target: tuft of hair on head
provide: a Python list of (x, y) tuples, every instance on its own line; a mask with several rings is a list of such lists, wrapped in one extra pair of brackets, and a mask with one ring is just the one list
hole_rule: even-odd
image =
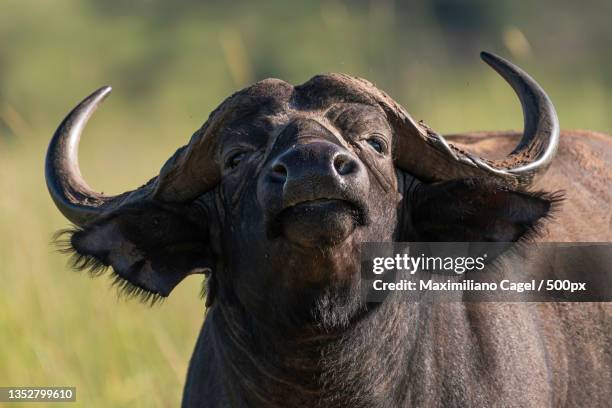
[(120, 276), (112, 267), (101, 260), (91, 255), (82, 254), (77, 251), (72, 244), (72, 236), (76, 233), (82, 232), (82, 229), (75, 226), (60, 230), (53, 235), (52, 240), (52, 244), (56, 247), (58, 252), (69, 256), (68, 263), (72, 270), (79, 272), (85, 271), (91, 278), (102, 276), (110, 269), (111, 286), (116, 287), (118, 298), (123, 299), (131, 299), (136, 298), (141, 303), (152, 307), (157, 304), (160, 304), (166, 299), (158, 293), (152, 292), (144, 288), (137, 286)]

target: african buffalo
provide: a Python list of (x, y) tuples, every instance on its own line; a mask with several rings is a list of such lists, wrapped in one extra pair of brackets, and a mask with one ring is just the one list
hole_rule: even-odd
[[(297, 87), (276, 79), (263, 80), (230, 96), (210, 116), (204, 125), (165, 164), (158, 175), (140, 188), (113, 197), (94, 192), (82, 178), (77, 162), (77, 147), (84, 126), (111, 88), (102, 88), (87, 98), (66, 117), (51, 140), (46, 159), (47, 187), (57, 207), (75, 226), (67, 239), (77, 268), (99, 271), (108, 266), (126, 291), (152, 299), (166, 296), (188, 274), (205, 273), (207, 316), (192, 357), (183, 397), (183, 407), (443, 407), (610, 406), (612, 370), (610, 305), (603, 303), (409, 303), (394, 296), (374, 305), (355, 295), (359, 280), (359, 244), (363, 242), (420, 241), (520, 241), (527, 237), (542, 241), (610, 241), (610, 202), (612, 139), (606, 135), (576, 131), (560, 132), (556, 112), (548, 96), (526, 72), (498, 57), (484, 52), (481, 57), (513, 87), (524, 109), (524, 132), (468, 134), (445, 138), (408, 115), (395, 101), (365, 80), (341, 74), (320, 75)], [(507, 157), (490, 158), (502, 151), (512, 151)], [(565, 203), (556, 192), (566, 190)]]

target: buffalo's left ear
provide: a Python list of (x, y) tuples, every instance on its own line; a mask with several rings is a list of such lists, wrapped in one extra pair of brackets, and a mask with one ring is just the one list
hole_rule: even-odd
[(168, 296), (172, 289), (189, 274), (208, 272), (213, 264), (205, 220), (195, 220), (189, 207), (176, 205), (164, 205), (152, 202), (134, 204), (127, 208), (120, 208), (83, 228), (72, 231), (68, 244), (68, 250), (75, 251), (74, 266), (78, 269), (88, 269), (95, 274), (107, 266), (112, 267), (119, 285), (130, 294), (141, 295), (147, 300)]
[(411, 210), (412, 228), (417, 235), (410, 238), (422, 241), (507, 242), (517, 241), (536, 231), (540, 222), (552, 212), (554, 206), (562, 200), (562, 193), (535, 193), (511, 190), (494, 181), (483, 179), (461, 179), (431, 184), (422, 184), (414, 190), (411, 200)]

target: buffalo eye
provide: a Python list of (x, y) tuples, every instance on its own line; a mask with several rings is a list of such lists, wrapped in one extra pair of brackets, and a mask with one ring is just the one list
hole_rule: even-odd
[(377, 152), (381, 154), (385, 153), (385, 142), (381, 140), (381, 138), (374, 136), (367, 139), (366, 138), (366, 143), (367, 143)]
[(237, 152), (231, 155), (230, 155), (226, 161), (226, 167), (230, 169), (232, 169), (236, 167), (246, 158), (247, 154), (247, 152)]

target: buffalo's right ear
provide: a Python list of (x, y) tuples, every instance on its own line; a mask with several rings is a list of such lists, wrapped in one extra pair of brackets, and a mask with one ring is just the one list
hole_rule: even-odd
[(75, 252), (74, 265), (76, 269), (88, 269), (94, 274), (109, 266), (113, 268), (118, 284), (129, 294), (141, 295), (147, 300), (168, 296), (172, 289), (189, 274), (209, 272), (213, 264), (212, 252), (210, 248), (206, 221), (195, 219), (189, 207), (181, 205), (169, 205), (152, 202), (144, 202), (121, 208), (99, 220), (80, 229), (70, 231), (67, 249)]

